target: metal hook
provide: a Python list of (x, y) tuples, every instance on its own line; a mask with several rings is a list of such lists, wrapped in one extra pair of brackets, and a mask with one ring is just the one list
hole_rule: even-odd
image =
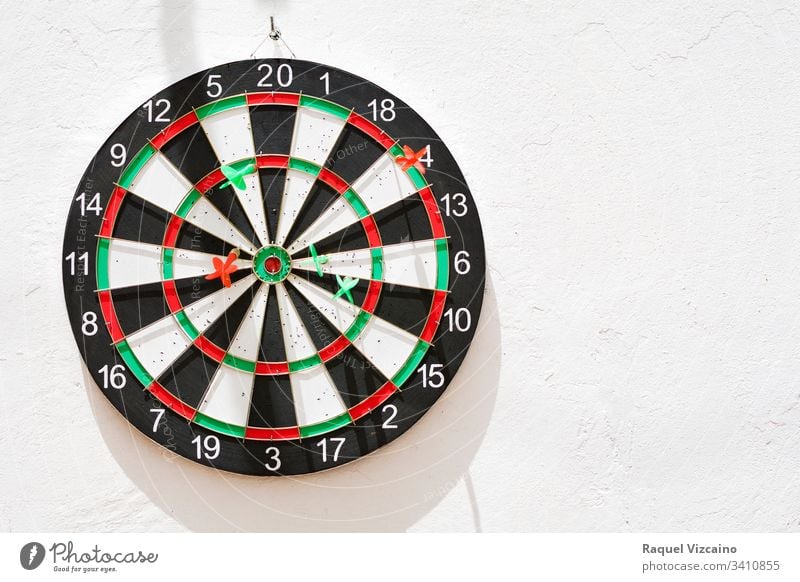
[[(275, 25), (274, 17), (270, 15), (270, 28), (267, 37), (276, 42), (280, 41), (290, 54), (292, 58), (296, 58), (296, 56), (283, 38), (281, 32)], [(267, 40), (264, 38), (250, 55), (250, 58), (255, 58), (255, 54)]]
[(268, 35), (273, 41), (277, 41), (281, 38), (281, 34), (279, 30), (275, 27), (274, 18), (273, 16), (270, 16), (270, 31)]

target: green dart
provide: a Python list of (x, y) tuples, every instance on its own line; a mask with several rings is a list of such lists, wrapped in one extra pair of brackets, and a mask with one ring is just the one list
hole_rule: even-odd
[(309, 245), (309, 248), (318, 276), (323, 277), (322, 265), (328, 263), (328, 257), (325, 255), (318, 255), (317, 251), (313, 243)]
[(335, 276), (340, 288), (333, 297), (334, 299), (342, 296), (343, 294), (351, 303), (355, 303), (352, 296), (351, 289), (359, 283), (360, 279), (347, 276), (343, 278), (338, 274)]
[(256, 165), (252, 162), (237, 170), (235, 167), (228, 165), (222, 165), (220, 169), (227, 180), (220, 185), (220, 188), (225, 188), (232, 185), (237, 189), (242, 190), (246, 190), (246, 184), (243, 177), (256, 171)]

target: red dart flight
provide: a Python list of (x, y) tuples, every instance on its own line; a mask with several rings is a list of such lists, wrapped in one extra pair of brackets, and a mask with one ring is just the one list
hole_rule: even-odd
[(217, 257), (213, 257), (214, 272), (205, 277), (206, 280), (211, 280), (219, 278), (225, 287), (230, 287), (232, 283), (229, 275), (239, 269), (233, 262), (239, 257), (238, 249), (230, 252), (224, 262)]

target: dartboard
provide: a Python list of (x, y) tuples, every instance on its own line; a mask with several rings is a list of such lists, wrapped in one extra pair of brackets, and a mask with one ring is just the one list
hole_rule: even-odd
[(90, 163), (72, 199), (64, 240), (63, 280), (68, 313), (80, 353), (98, 388), (131, 425), (172, 452), (213, 468), (253, 475), (303, 474), (335, 467), (374, 451), (407, 431), (443, 394), (464, 359), (478, 323), (485, 279), (485, 255), (478, 213), (463, 176), (447, 147), (417, 112), (379, 86), (339, 69), (300, 60), (266, 59), (228, 63), (189, 76), (149, 98), (114, 131)]

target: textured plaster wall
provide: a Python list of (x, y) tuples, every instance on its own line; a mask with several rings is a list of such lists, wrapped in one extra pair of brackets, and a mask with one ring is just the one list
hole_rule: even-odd
[[(0, 355), (0, 530), (93, 531), (270, 530), (552, 531), (799, 530), (800, 526), (800, 328), (798, 319), (800, 224), (800, 9), (795, 2), (422, 2), (102, 1), (67, 2), (4, 2), (0, 24), (0, 144), (3, 248)], [(409, 102), (434, 126), (459, 159), (480, 208), (487, 243), (489, 285), (476, 348), (445, 399), (410, 433), (377, 455), (332, 472), (295, 480), (260, 480), (219, 474), (169, 456), (128, 428), (86, 379), (66, 319), (60, 279), (62, 227), (74, 188), (96, 148), (128, 113), (158, 89), (198, 69), (248, 56), (263, 36), (263, 23), (272, 12), (297, 56), (334, 65), (371, 79)], [(258, 54), (274, 56), (271, 41)]]

